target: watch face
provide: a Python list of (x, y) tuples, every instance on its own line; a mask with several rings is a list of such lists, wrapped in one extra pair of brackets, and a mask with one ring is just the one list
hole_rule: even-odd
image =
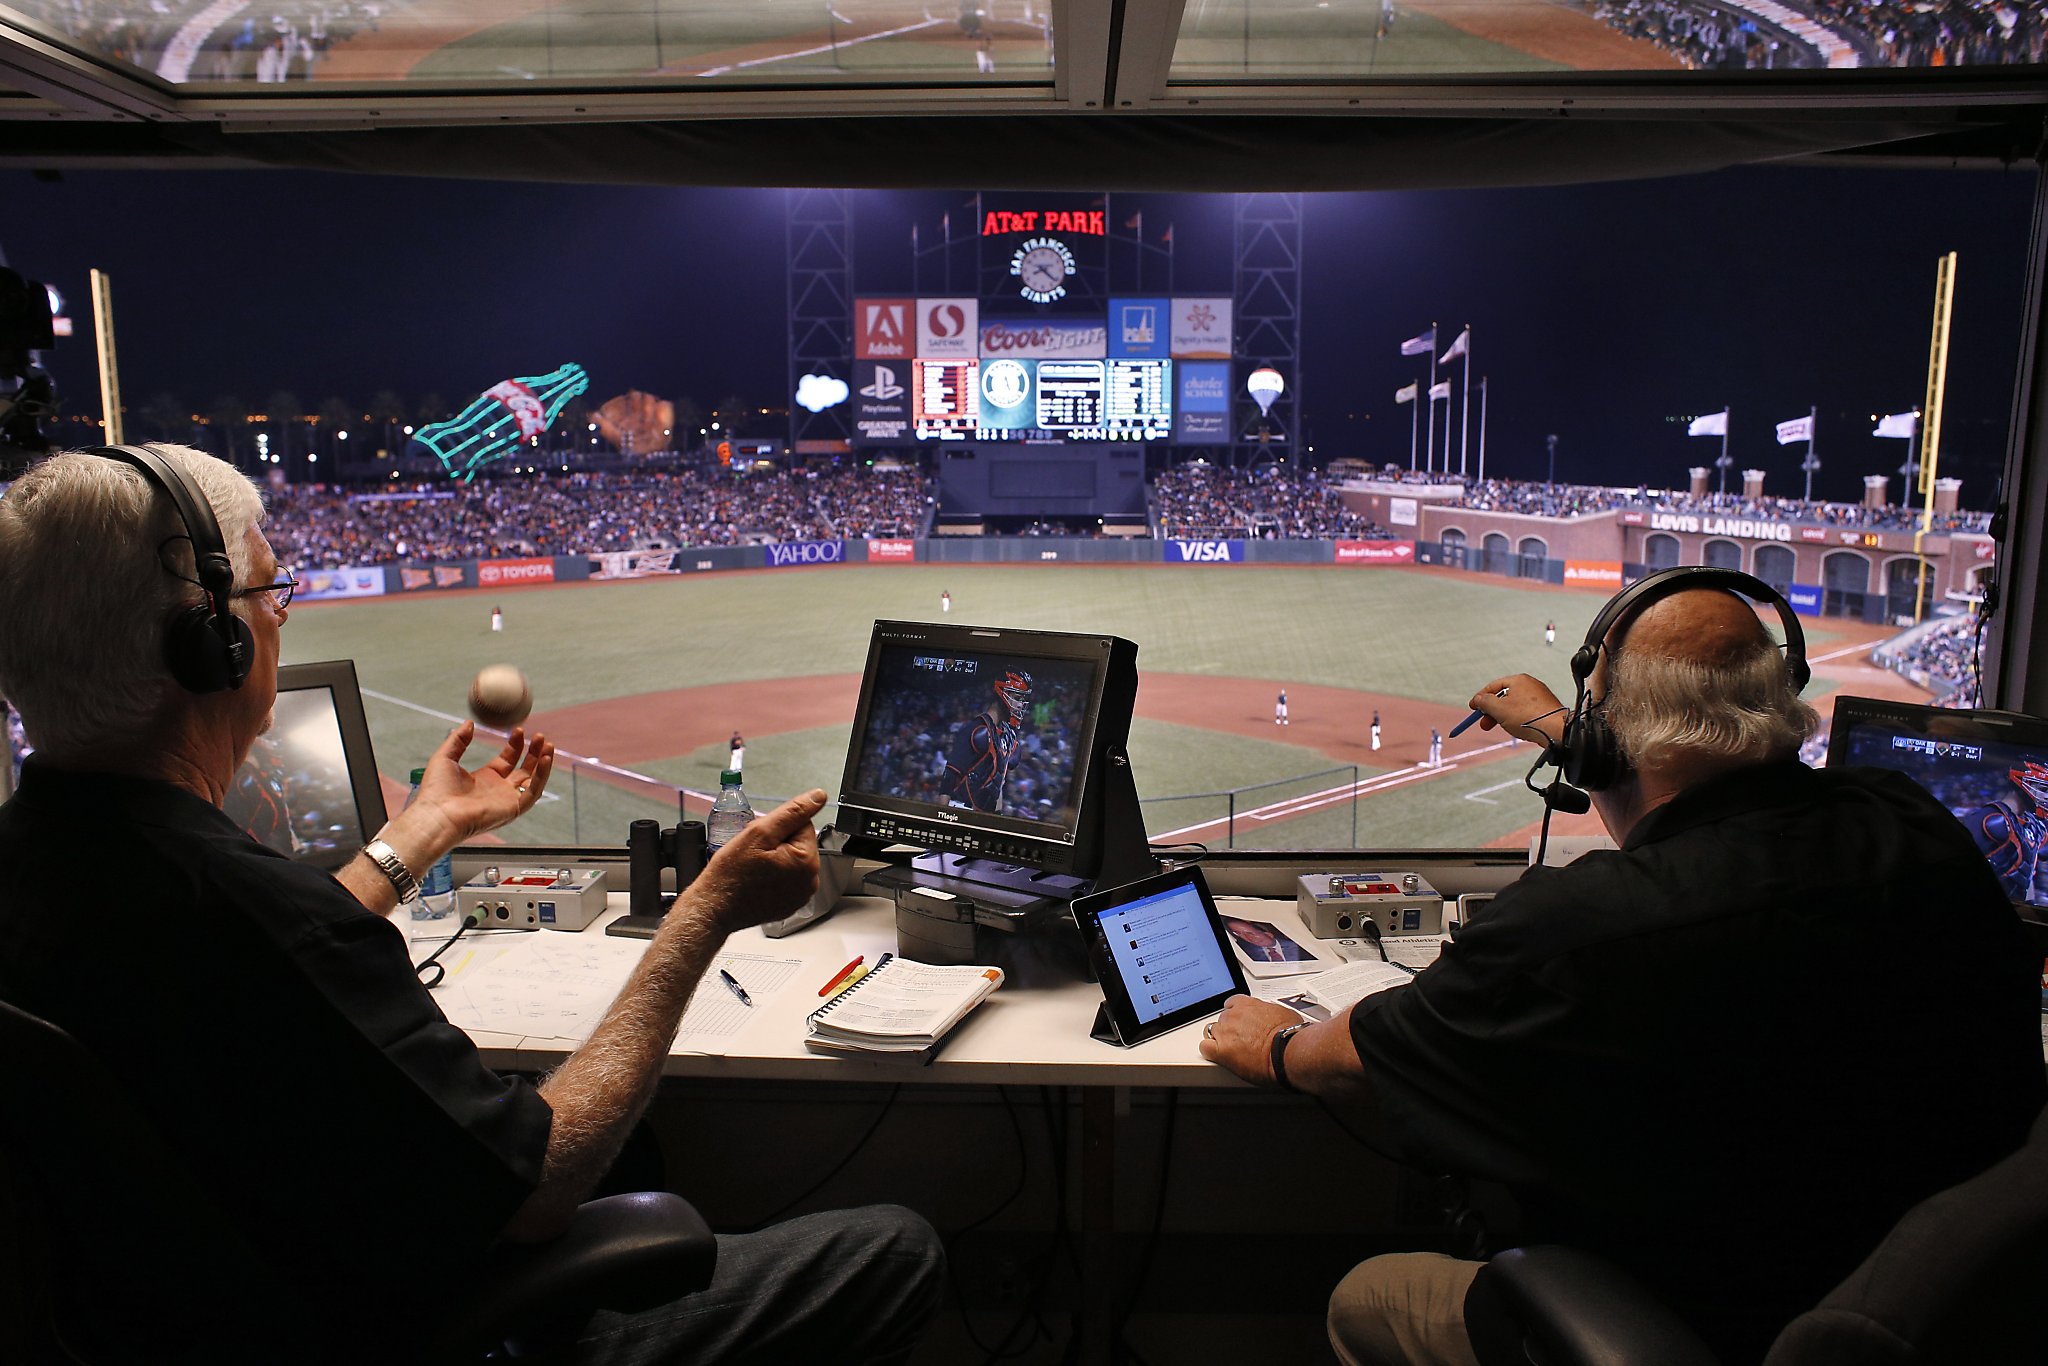
[(1030, 395), (1029, 375), (1025, 367), (1016, 360), (1002, 359), (989, 362), (985, 365), (982, 375), (982, 389), (985, 400), (994, 407), (1007, 410), (1022, 404)]
[(1075, 258), (1065, 244), (1053, 238), (1034, 238), (1022, 243), (1013, 256), (1010, 273), (1018, 279), (1021, 296), (1032, 302), (1046, 304), (1066, 294), (1066, 280), (1075, 270)]

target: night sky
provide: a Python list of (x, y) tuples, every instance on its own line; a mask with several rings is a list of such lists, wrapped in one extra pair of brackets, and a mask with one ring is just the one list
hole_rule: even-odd
[[(1489, 377), (1488, 473), (1543, 478), (1546, 433), (1559, 435), (1559, 480), (1684, 486), (1686, 466), (1712, 462), (1720, 442), (1685, 437), (1685, 418), (1732, 404), (1731, 455), (1769, 470), (1768, 492), (1797, 494), (1803, 446), (1776, 446), (1771, 425), (1819, 407), (1820, 496), (1857, 499), (1863, 474), (1896, 471), (1906, 443), (1869, 437), (1872, 414), (1916, 407), (1924, 391), (1936, 257), (1960, 252), (1941, 472), (1962, 477), (1965, 506), (1988, 506), (2003, 452), (2017, 346), (2031, 172), (1755, 168), (1709, 175), (1573, 188), (1314, 195), (1306, 207), (1303, 420), (1317, 462), (1340, 454), (1407, 464), (1411, 423), (1393, 391), (1427, 372), (1397, 347), (1435, 320), (1441, 348), (1468, 321), (1474, 328), (1475, 374)], [(66, 172), (58, 182), (0, 172), (0, 251), (10, 266), (63, 290), (80, 330), (51, 359), (70, 412), (97, 412), (87, 270), (112, 273), (124, 396), (131, 414), (163, 391), (198, 409), (229, 393), (258, 408), (273, 391), (291, 390), (309, 412), (334, 395), (360, 405), (385, 388), (412, 404), (431, 392), (458, 406), (498, 379), (582, 363), (596, 402), (632, 387), (709, 406), (734, 393), (760, 404), (784, 405), (786, 329), (781, 191), (506, 184), (292, 172)], [(1117, 195), (1115, 218), (1143, 211), (1149, 237), (1174, 225), (1177, 292), (1229, 292), (1232, 221), (1228, 196)], [(908, 227), (968, 202), (968, 192), (856, 193), (856, 289), (909, 292)], [(1476, 465), (1479, 407), (1475, 384), (1471, 457)]]

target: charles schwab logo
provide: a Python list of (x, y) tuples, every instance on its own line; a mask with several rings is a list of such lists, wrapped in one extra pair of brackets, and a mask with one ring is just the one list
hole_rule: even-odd
[(1204, 541), (1200, 540), (1170, 540), (1165, 543), (1165, 560), (1174, 563), (1237, 562), (1243, 560), (1243, 542), (1231, 540)]
[(797, 565), (841, 563), (844, 559), (844, 543), (840, 541), (825, 542), (771, 543), (766, 546), (769, 566), (782, 567)]

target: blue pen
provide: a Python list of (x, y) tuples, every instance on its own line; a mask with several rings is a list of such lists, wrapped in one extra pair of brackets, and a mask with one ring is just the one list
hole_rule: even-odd
[(752, 1007), (753, 1003), (749, 995), (737, 980), (725, 969), (720, 968), (717, 973), (727, 986), (745, 1006)]
[[(1480, 710), (1474, 710), (1450, 731), (1448, 738), (1455, 738), (1481, 719), (1483, 714)], [(1497, 698), (1506, 696), (1510, 688), (1503, 687), (1494, 694)]]

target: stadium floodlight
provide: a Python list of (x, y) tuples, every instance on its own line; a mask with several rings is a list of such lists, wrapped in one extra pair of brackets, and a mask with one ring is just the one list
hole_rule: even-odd
[(1270, 407), (1285, 391), (1284, 377), (1276, 370), (1266, 367), (1262, 367), (1250, 373), (1246, 381), (1246, 391), (1259, 405), (1262, 416), (1270, 415)]

